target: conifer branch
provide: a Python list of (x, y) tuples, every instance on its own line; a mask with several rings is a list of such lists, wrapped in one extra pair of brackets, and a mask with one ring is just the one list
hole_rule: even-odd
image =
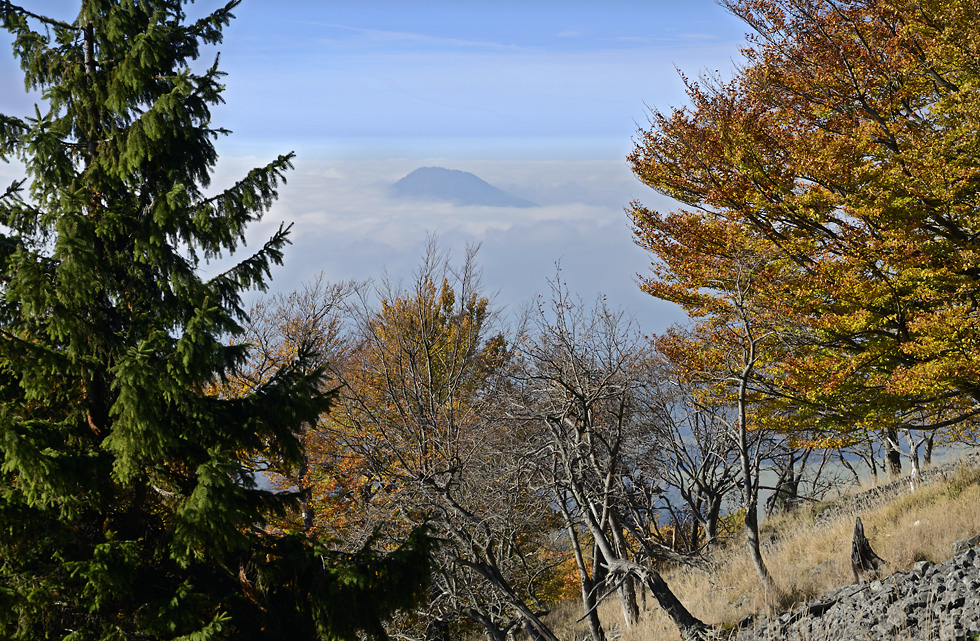
[(8, 1), (5, 0), (0, 3), (0, 16), (6, 18), (8, 13), (14, 13), (29, 17), (38, 21), (45, 25), (62, 29), (73, 31), (80, 31), (80, 28), (74, 25), (29, 11)]

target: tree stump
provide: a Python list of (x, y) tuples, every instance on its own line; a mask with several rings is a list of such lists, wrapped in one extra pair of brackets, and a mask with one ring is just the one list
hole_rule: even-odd
[(879, 568), (884, 564), (884, 560), (875, 553), (865, 535), (861, 518), (856, 516), (856, 520), (852, 544), (851, 563), (852, 569), (856, 583), (863, 583), (866, 578), (878, 578)]

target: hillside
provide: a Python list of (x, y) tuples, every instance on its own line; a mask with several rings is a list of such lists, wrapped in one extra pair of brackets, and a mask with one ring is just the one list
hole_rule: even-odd
[[(980, 461), (975, 455), (970, 462), (932, 470), (929, 484), (912, 494), (903, 481), (779, 516), (763, 525), (766, 561), (780, 588), (780, 594), (765, 598), (739, 535), (714, 552), (706, 569), (678, 568), (664, 572), (664, 578), (693, 614), (722, 632), (721, 637), (744, 641), (853, 638), (929, 640), (978, 638), (980, 627), (980, 538)], [(599, 609), (609, 635), (627, 641), (666, 641), (680, 638), (675, 627), (650, 598), (638, 625), (624, 630), (618, 603), (611, 597)], [(850, 563), (851, 543), (855, 517), (860, 515), (872, 547), (887, 562), (878, 579), (855, 585)], [(580, 605), (568, 603), (554, 617), (561, 638), (582, 638), (588, 634), (583, 623), (572, 623), (581, 616)]]
[(536, 207), (535, 203), (511, 194), (488, 183), (472, 173), (438, 167), (424, 167), (415, 170), (391, 185), (390, 192), (393, 197), (400, 198), (449, 202), (460, 206), (480, 206), (525, 208)]

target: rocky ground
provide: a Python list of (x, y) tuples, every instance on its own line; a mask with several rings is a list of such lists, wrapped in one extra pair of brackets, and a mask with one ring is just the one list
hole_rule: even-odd
[(920, 562), (910, 572), (898, 572), (886, 578), (861, 585), (844, 586), (831, 591), (822, 598), (775, 617), (745, 621), (731, 637), (740, 641), (852, 640), (965, 641), (980, 638), (980, 551), (976, 548), (980, 540), (979, 536), (956, 544), (962, 551), (948, 561), (934, 565), (926, 561)]
[[(909, 572), (899, 572), (879, 580), (836, 588), (819, 599), (777, 616), (748, 619), (731, 632), (730, 639), (740, 641), (850, 640), (980, 641), (980, 535), (953, 545), (953, 557), (942, 563), (919, 562)], [(819, 521), (855, 513), (867, 509), (907, 488), (907, 481), (903, 480), (850, 497), (821, 514)], [(955, 464), (931, 469), (923, 482), (949, 475)]]

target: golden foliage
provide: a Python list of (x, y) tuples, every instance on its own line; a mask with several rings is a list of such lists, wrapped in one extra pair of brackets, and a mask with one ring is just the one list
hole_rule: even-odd
[[(977, 48), (980, 37), (980, 7), (966, 0), (940, 1), (727, 0), (724, 4), (756, 31), (744, 51), (747, 62), (730, 82), (708, 77), (686, 81), (691, 106), (653, 113), (630, 158), (635, 173), (649, 186), (680, 201), (686, 209), (663, 215), (634, 204), (631, 211), (637, 242), (655, 255), (654, 278), (644, 286), (651, 294), (683, 304), (696, 317), (726, 317), (732, 304), (718, 298), (719, 270), (727, 260), (730, 280), (741, 274), (732, 248), (749, 250), (762, 258), (754, 285), (766, 294), (757, 307), (796, 332), (794, 348), (773, 372), (779, 395), (798, 417), (784, 428), (862, 430), (887, 424), (923, 428), (911, 411), (957, 410), (966, 419), (980, 395), (980, 278), (976, 272), (980, 157)], [(704, 331), (705, 340), (716, 341), (722, 337)]]

